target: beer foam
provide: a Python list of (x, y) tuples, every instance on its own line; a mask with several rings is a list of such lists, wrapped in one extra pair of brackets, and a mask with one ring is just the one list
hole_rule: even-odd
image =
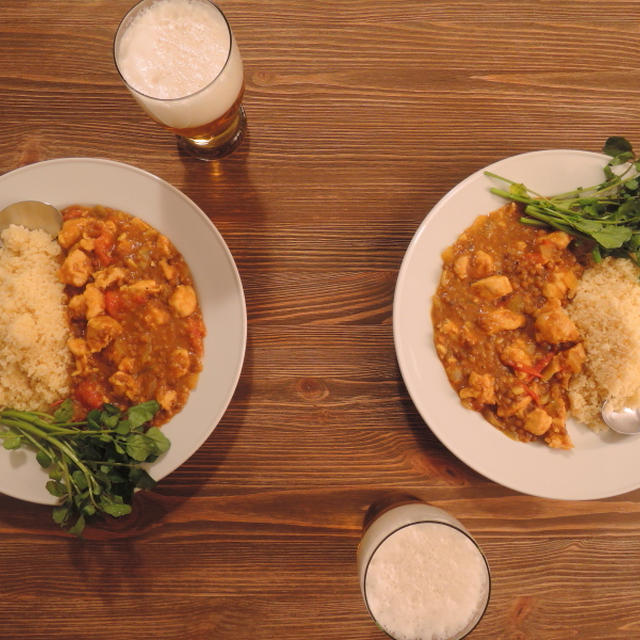
[(124, 33), (119, 44), (119, 64), (122, 75), (131, 86), (145, 95), (157, 98), (169, 99), (187, 96), (205, 87), (219, 74), (227, 59), (230, 48), (230, 32), (222, 15), (211, 5), (191, 0), (160, 0), (143, 10), (134, 18)]
[(484, 558), (474, 543), (460, 531), (452, 527), (436, 523), (423, 522), (402, 528), (385, 540), (375, 552), (367, 570), (365, 587), (368, 606), (374, 618), (387, 633), (398, 640), (448, 640), (467, 630), (481, 614), (487, 599), (489, 584), (488, 572)]
[(238, 104), (244, 88), (243, 64), (236, 42), (223, 15), (216, 6), (207, 0), (158, 0), (142, 8), (129, 24), (124, 22), (116, 38), (115, 52), (117, 65), (133, 96), (152, 117), (174, 130), (188, 129), (212, 123)]

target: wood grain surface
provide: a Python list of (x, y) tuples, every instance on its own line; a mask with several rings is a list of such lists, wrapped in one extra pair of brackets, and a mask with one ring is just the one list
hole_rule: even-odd
[(410, 492), (450, 511), (470, 529), (484, 549), (492, 569), (493, 591), (487, 614), (471, 636), (475, 640), (625, 640), (640, 638), (640, 491), (596, 501), (556, 501), (519, 494), (487, 480), (463, 464), (439, 443), (413, 407), (397, 365), (392, 334), (392, 304), (397, 271), (414, 231), (437, 200), (467, 175), (495, 160), (521, 152), (550, 148), (599, 150), (608, 135), (624, 135), (640, 147), (640, 2), (620, 0), (458, 0), (219, 0), (235, 32), (245, 62), (249, 135), (235, 155), (212, 165), (181, 157), (171, 136), (147, 118), (123, 87), (112, 62), (113, 33), (132, 0), (2, 0), (0, 7), (0, 173), (43, 159), (78, 156), (102, 157), (129, 163), (162, 177), (191, 197), (219, 228), (235, 258), (245, 289), (249, 323), (246, 359), (239, 385), (226, 414), (201, 450), (150, 492), (139, 494), (131, 517), (90, 527), (81, 541), (53, 525), (49, 508), (0, 496), (0, 638), (15, 640), (208, 639), (382, 640), (384, 636), (368, 618), (359, 590), (355, 555), (366, 508), (389, 491)]

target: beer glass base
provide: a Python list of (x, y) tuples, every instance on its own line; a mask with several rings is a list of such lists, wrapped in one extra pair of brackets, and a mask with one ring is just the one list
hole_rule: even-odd
[(246, 115), (243, 107), (241, 105), (236, 117), (228, 128), (222, 133), (212, 136), (200, 136), (191, 138), (177, 135), (177, 143), (179, 150), (191, 156), (204, 161), (213, 161), (228, 155), (238, 147), (244, 138), (246, 127)]

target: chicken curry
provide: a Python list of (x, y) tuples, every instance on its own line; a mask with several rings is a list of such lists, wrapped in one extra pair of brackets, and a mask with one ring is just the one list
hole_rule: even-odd
[(442, 276), (433, 300), (432, 313), (435, 347), (449, 379), (465, 407), (478, 411), (492, 424), (516, 440), (527, 442), (539, 440), (554, 448), (569, 449), (572, 445), (566, 427), (568, 401), (567, 390), (570, 378), (581, 369), (585, 355), (577, 328), (563, 308), (574, 294), (583, 268), (568, 247), (571, 237), (562, 231), (551, 232), (519, 223), (519, 206), (512, 203), (488, 215), (480, 216), (443, 254)]
[(76, 366), (72, 374), (73, 395), (78, 418), (107, 402), (123, 408), (151, 399), (156, 399), (161, 408), (154, 419), (154, 424), (162, 424), (182, 408), (196, 383), (201, 367), (205, 329), (190, 271), (182, 256), (166, 237), (143, 221), (126, 213), (99, 206), (94, 207), (70, 206), (63, 211), (63, 225), (57, 237), (65, 256), (58, 275), (66, 287), (71, 335), (68, 344)]

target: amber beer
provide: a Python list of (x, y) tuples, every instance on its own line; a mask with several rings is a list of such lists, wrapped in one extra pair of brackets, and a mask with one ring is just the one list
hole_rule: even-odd
[(237, 99), (233, 104), (230, 109), (221, 116), (212, 121), (205, 124), (194, 127), (180, 129), (171, 127), (166, 127), (177, 135), (190, 138), (202, 138), (214, 135), (218, 135), (232, 127), (238, 118), (244, 92), (244, 84)]
[(152, 118), (176, 134), (182, 149), (205, 159), (219, 157), (233, 150), (241, 141), (246, 123), (242, 102), (244, 90), (243, 64), (234, 36), (224, 15), (217, 6), (208, 0), (142, 0), (126, 15), (117, 32), (114, 44), (114, 54), (117, 68), (129, 90), (140, 105)]

